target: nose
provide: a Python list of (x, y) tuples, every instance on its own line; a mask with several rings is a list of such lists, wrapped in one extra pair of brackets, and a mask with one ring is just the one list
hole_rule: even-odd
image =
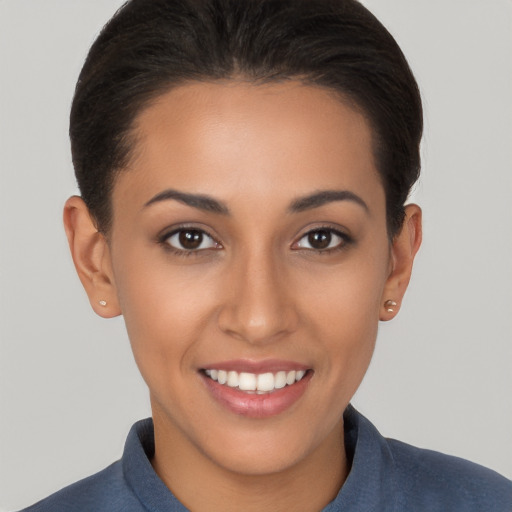
[(292, 299), (289, 280), (282, 266), (276, 258), (268, 254), (260, 254), (244, 258), (232, 264), (223, 285), (226, 291), (225, 299), (218, 317), (219, 326), (222, 331), (236, 338), (252, 344), (266, 344), (277, 340), (296, 330), (299, 317)]

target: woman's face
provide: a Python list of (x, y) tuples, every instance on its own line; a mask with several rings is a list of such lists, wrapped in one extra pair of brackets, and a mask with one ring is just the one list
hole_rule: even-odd
[(129, 168), (118, 176), (113, 193), (113, 223), (109, 251), (112, 279), (138, 366), (150, 390), (157, 442), (174, 444), (192, 460), (207, 459), (226, 469), (245, 474), (271, 473), (285, 469), (340, 444), (343, 412), (366, 373), (374, 346), (392, 264), (392, 251), (386, 230), (385, 194), (372, 155), (370, 129), (363, 116), (325, 90), (292, 82), (259, 86), (234, 81), (225, 83), (198, 83), (181, 86), (160, 97), (136, 119), (137, 150)]

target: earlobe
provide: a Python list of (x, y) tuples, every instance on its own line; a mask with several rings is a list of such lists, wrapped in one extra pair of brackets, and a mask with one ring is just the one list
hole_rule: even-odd
[(385, 321), (390, 320), (395, 317), (399, 310), (411, 276), (414, 259), (421, 244), (422, 238), (422, 212), (420, 207), (414, 204), (406, 205), (405, 212), (405, 219), (400, 233), (394, 238), (391, 249), (392, 267), (386, 283), (381, 301), (382, 303), (380, 316), (380, 320)]
[(99, 315), (106, 318), (117, 316), (121, 314), (116, 291), (109, 249), (106, 238), (98, 231), (86, 205), (80, 197), (72, 196), (65, 204), (63, 215), (64, 225), (70, 249), (77, 273), (84, 288), (94, 311)]

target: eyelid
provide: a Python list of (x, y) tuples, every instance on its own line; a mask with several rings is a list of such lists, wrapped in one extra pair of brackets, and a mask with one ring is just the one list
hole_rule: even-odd
[[(319, 253), (326, 253), (331, 252), (345, 248), (348, 245), (354, 243), (354, 238), (339, 227), (334, 227), (331, 225), (319, 225), (310, 228), (295, 239), (292, 245), (292, 249), (297, 250), (313, 251)], [(341, 242), (335, 246), (322, 249), (316, 249), (313, 247), (302, 247), (298, 245), (300, 241), (307, 237), (312, 233), (318, 232), (319, 231), (327, 231), (341, 239)]]
[[(170, 241), (177, 237), (179, 238), (180, 233), (188, 231), (186, 230), (180, 230), (168, 236), (165, 242), (175, 249), (187, 252), (195, 252), (207, 249), (216, 248), (218, 245), (212, 237), (205, 233), (197, 230), (188, 230), (190, 231), (196, 231), (201, 234), (202, 239), (200, 245), (194, 248), (179, 247), (178, 242), (175, 244)], [(204, 247), (205, 243), (209, 246)]]
[[(192, 224), (185, 223), (170, 227), (169, 227), (161, 231), (159, 235), (157, 235), (157, 243), (164, 245), (168, 249), (177, 253), (188, 254), (199, 253), (199, 252), (211, 249), (218, 249), (223, 248), (222, 244), (219, 242), (218, 238), (210, 233), (208, 228)], [(212, 247), (192, 249), (181, 248), (170, 244), (168, 240), (179, 233), (187, 230), (200, 232), (204, 236), (212, 240), (214, 244)]]
[(186, 230), (192, 230), (199, 231), (203, 233), (216, 240), (218, 237), (211, 232), (213, 231), (210, 227), (197, 222), (180, 222), (173, 225), (169, 225), (159, 231), (155, 238), (159, 241), (161, 241), (178, 232)]

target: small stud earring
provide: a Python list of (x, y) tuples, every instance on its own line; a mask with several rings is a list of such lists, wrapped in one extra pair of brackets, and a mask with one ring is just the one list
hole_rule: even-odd
[(384, 304), (384, 306), (387, 310), (389, 312), (394, 312), (394, 307), (398, 305), (397, 304), (395, 301), (391, 300), (387, 300)]
[(107, 302), (104, 300), (100, 300), (99, 302), (99, 306), (100, 305), (104, 307), (107, 306)]

